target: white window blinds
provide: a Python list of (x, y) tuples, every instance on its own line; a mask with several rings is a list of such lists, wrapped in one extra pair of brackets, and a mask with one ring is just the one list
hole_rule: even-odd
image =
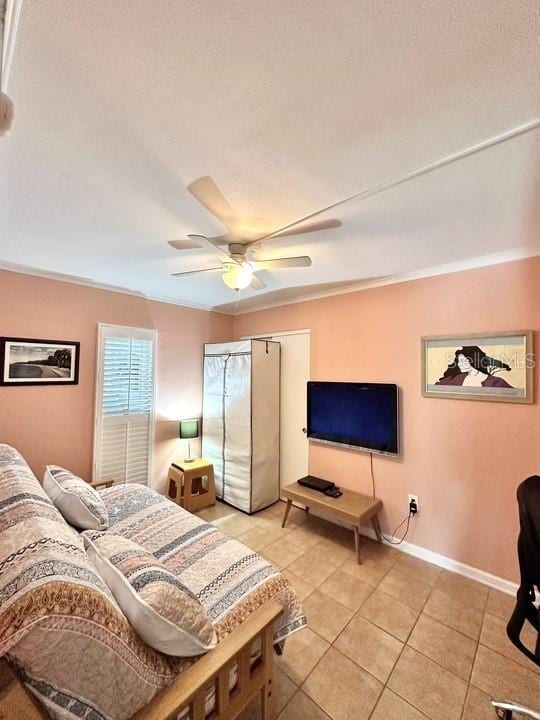
[(99, 325), (99, 340), (94, 453), (94, 480), (113, 479), (115, 483), (131, 482), (148, 484), (150, 479), (154, 423), (155, 353), (155, 331), (108, 325)]

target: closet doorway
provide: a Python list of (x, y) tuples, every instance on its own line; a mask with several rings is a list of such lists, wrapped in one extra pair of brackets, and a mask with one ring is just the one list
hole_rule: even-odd
[(310, 333), (309, 329), (295, 331), (279, 332), (244, 337), (241, 339), (256, 338), (265, 338), (280, 342), (281, 346), (281, 373), (280, 380), (281, 388), (280, 411), (280, 483), (282, 488), (308, 474), (308, 440), (303, 430), (306, 426), (306, 393), (307, 383), (310, 377)]

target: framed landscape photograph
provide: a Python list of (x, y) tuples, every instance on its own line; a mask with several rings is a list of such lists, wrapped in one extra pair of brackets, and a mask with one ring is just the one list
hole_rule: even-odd
[(80, 342), (0, 337), (0, 385), (68, 385), (78, 384), (79, 358)]
[(523, 403), (533, 403), (533, 376), (534, 360), (531, 331), (517, 331), (487, 334), (423, 337), (421, 341), (422, 363), (422, 395), (426, 397), (439, 397)]

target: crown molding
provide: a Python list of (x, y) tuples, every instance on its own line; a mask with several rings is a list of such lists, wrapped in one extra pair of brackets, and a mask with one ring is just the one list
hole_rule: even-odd
[(250, 300), (240, 303), (238, 309), (228, 309), (226, 304), (215, 306), (170, 298), (165, 296), (151, 295), (127, 288), (107, 284), (76, 276), (40, 269), (0, 260), (0, 270), (19, 274), (28, 275), (105, 291), (118, 293), (149, 301), (171, 304), (175, 306), (232, 316), (237, 316), (274, 308), (345, 294), (421, 279), (497, 265), (533, 257), (540, 256), (540, 246), (514, 249), (471, 259), (449, 263), (406, 273), (397, 274), (373, 280), (353, 282), (338, 289), (304, 294), (294, 299), (288, 298), (267, 303), (262, 302), (248, 307), (241, 307)]
[[(272, 302), (256, 304), (243, 308), (241, 302), (237, 310), (225, 310), (223, 306), (217, 306), (212, 309), (236, 316), (314, 300), (333, 296), (347, 294), (410, 281), (471, 270), (516, 261), (533, 257), (540, 256), (540, 246), (536, 247), (524, 247), (464, 260), (444, 264), (406, 273), (400, 273), (372, 280), (353, 282), (337, 289), (309, 293), (294, 299), (289, 298)], [(246, 299), (245, 304), (250, 301)]]
[(70, 284), (127, 295), (148, 301), (170, 304), (186, 308), (229, 315), (228, 313), (208, 305), (181, 300), (181, 301), (164, 296), (150, 295), (131, 289), (102, 283), (88, 279), (52, 271), (43, 270), (31, 267), (3, 261), (0, 261), (0, 270), (47, 279)]

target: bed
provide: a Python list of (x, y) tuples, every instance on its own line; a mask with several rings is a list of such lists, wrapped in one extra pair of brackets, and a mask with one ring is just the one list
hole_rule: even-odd
[(17, 696), (24, 685), (29, 705), (38, 717), (95, 720), (156, 720), (165, 718), (231, 720), (260, 692), (263, 717), (268, 718), (268, 696), (271, 691), (273, 651), (281, 649), (287, 637), (305, 625), (305, 615), (290, 583), (258, 554), (148, 488), (134, 485), (117, 486), (101, 491), (109, 512), (110, 530), (136, 541), (160, 559), (199, 599), (215, 627), (219, 644), (200, 659), (174, 658), (155, 651), (139, 639), (87, 557), (80, 534), (66, 522), (48, 498), (21, 455), (10, 446), (0, 445), (0, 654), (5, 660), (0, 679), (4, 686), (4, 700)]

